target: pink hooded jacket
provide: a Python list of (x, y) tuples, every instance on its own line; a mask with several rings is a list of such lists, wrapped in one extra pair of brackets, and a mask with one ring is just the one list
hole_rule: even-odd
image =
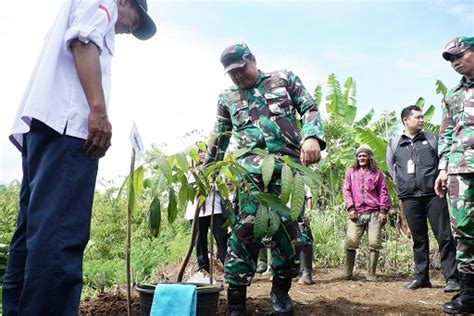
[(368, 213), (380, 210), (384, 213), (387, 213), (390, 207), (390, 202), (383, 172), (378, 169), (371, 171), (373, 170), (361, 171), (363, 169), (349, 168), (346, 173), (343, 189), (343, 195), (345, 202), (346, 209), (349, 210), (352, 206), (359, 214)]

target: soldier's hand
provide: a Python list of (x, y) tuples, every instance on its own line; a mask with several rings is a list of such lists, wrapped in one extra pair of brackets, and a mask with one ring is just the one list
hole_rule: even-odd
[(104, 109), (96, 109), (94, 110), (91, 108), (88, 119), (88, 136), (86, 141), (83, 147), (87, 156), (92, 157), (90, 158), (95, 159), (103, 157), (108, 149), (111, 145), (112, 129), (111, 123), (109, 122), (108, 117)]
[(319, 143), (317, 139), (313, 138), (307, 138), (304, 142), (301, 148), (300, 159), (303, 164), (308, 165), (310, 164), (319, 162), (321, 158), (321, 152)]
[(448, 180), (447, 171), (445, 170), (440, 170), (440, 172), (436, 180), (435, 181), (434, 189), (437, 196), (441, 198), (445, 197), (446, 192), (447, 188), (447, 178)]

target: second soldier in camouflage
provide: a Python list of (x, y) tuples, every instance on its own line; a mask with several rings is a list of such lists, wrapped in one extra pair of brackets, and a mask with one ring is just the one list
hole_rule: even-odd
[(463, 76), (460, 83), (447, 93), (443, 101), (443, 116), (441, 125), (438, 149), (440, 157), (440, 162), (439, 166), (440, 172), (435, 184), (435, 189), (438, 195), (443, 196), (446, 189), (451, 206), (451, 217), (454, 236), (457, 242), (457, 252), (456, 256), (461, 284), (460, 293), (449, 302), (443, 305), (444, 311), (448, 313), (474, 313), (474, 37), (460, 37), (452, 40), (444, 47), (443, 58), (451, 63), (454, 70)]

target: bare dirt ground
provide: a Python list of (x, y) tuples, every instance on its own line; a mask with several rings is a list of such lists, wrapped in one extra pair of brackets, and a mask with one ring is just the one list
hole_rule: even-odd
[[(365, 281), (365, 271), (356, 271), (355, 279), (350, 281), (343, 280), (339, 277), (343, 271), (336, 269), (324, 269), (315, 271), (313, 278), (316, 284), (309, 286), (302, 286), (294, 282), (290, 292), (295, 304), (295, 315), (337, 315), (341, 314), (362, 315), (442, 315), (441, 305), (452, 298), (452, 294), (443, 293), (444, 281), (440, 275), (432, 275), (433, 288), (413, 291), (406, 290), (400, 287), (410, 279), (401, 279), (395, 276), (383, 275), (379, 274), (377, 283)], [(120, 288), (107, 294), (91, 299), (84, 299), (81, 303), (81, 310), (80, 315), (127, 315), (127, 308), (125, 292)], [(271, 315), (271, 307), (269, 295), (272, 280), (267, 276), (256, 276), (247, 293), (247, 301), (248, 315)], [(226, 290), (220, 293), (218, 315), (225, 315), (226, 305)], [(140, 308), (138, 295), (134, 293), (132, 309), (134, 315), (139, 315)], [(172, 276), (176, 270), (162, 272), (160, 279), (168, 275)], [(218, 270), (216, 280), (221, 278)]]

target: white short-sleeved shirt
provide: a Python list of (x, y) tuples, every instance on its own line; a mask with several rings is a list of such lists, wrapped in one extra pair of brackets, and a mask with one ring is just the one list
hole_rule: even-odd
[(75, 38), (85, 43), (93, 42), (100, 49), (100, 61), (102, 73), (102, 81), (106, 105), (108, 105), (111, 81), (111, 61), (114, 49), (115, 31), (115, 25), (118, 15), (117, 5), (114, 0), (66, 0), (64, 5), (47, 35), (44, 42), (44, 46), (31, 77), (22, 100), (9, 138), (20, 151), (22, 147), (22, 134), (29, 132), (32, 118), (43, 122), (59, 133), (80, 138), (86, 139), (88, 134), (87, 122), (89, 111), (89, 106), (77, 74), (72, 54), (70, 50), (70, 44)]
[[(199, 212), (199, 217), (211, 216), (212, 212), (213, 196), (216, 193), (212, 193), (207, 196), (205, 203), (201, 207), (201, 208)], [(196, 207), (196, 203), (192, 203), (188, 205), (188, 206), (185, 213), (185, 219), (188, 220), (193, 220), (194, 218), (194, 214)], [(215, 195), (214, 208), (214, 214), (222, 214), (221, 201), (220, 193)]]

